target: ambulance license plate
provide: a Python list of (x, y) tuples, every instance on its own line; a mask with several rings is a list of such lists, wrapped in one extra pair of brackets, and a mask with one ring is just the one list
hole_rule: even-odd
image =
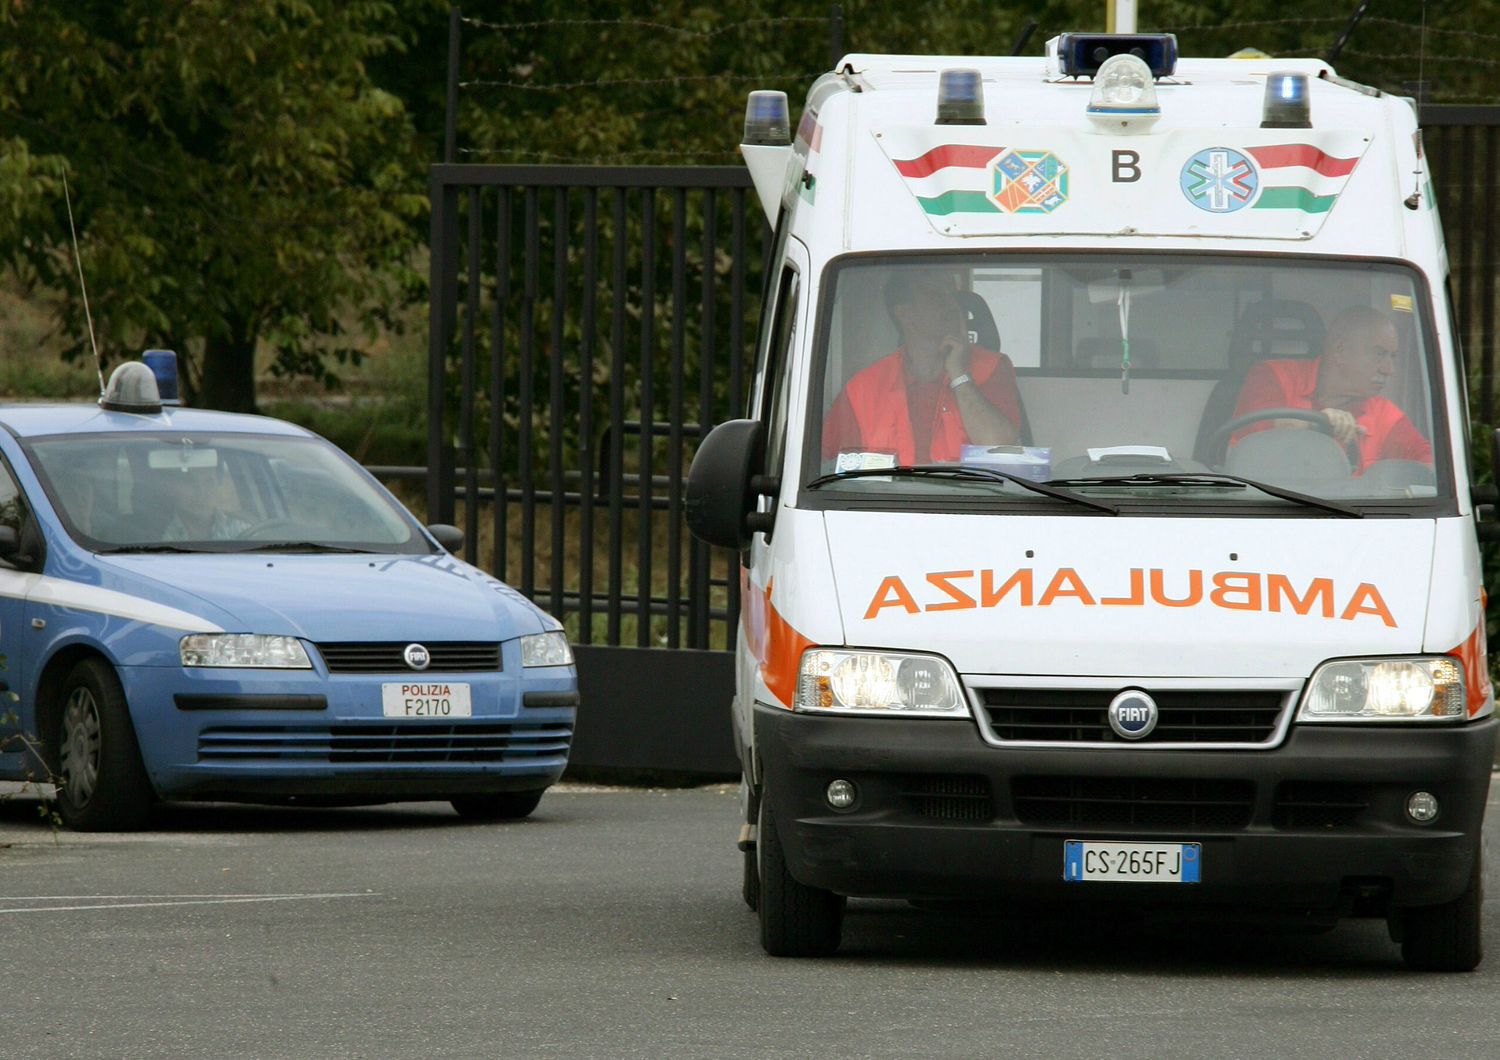
[(470, 685), (466, 683), (438, 682), (411, 682), (407, 683), (383, 683), (382, 688), (383, 716), (390, 718), (467, 718), (472, 716)]
[(1194, 843), (1105, 842), (1069, 840), (1064, 844), (1064, 879), (1068, 882), (1119, 882), (1200, 883), (1201, 844)]

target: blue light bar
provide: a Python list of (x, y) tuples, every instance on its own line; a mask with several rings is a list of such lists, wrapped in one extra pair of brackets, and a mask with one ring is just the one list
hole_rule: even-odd
[(177, 356), (173, 350), (151, 349), (142, 353), (141, 360), (151, 371), (156, 380), (160, 399), (162, 405), (181, 406), (181, 401), (179, 396)]
[(1062, 74), (1074, 77), (1093, 77), (1104, 62), (1115, 55), (1131, 54), (1145, 61), (1154, 79), (1172, 75), (1178, 56), (1176, 34), (1102, 34), (1064, 33), (1058, 39), (1057, 48)]
[(1311, 128), (1308, 76), (1301, 73), (1273, 72), (1267, 76), (1266, 89), (1264, 99), (1262, 128)]
[(980, 70), (967, 68), (954, 68), (941, 71), (936, 124), (979, 125), (985, 124), (982, 80)]

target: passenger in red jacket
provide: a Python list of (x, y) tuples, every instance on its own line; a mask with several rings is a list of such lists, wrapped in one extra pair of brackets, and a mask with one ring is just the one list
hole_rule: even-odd
[[(1316, 359), (1269, 360), (1258, 363), (1246, 376), (1233, 416), (1237, 417), (1262, 408), (1291, 408), (1317, 410), (1328, 420), (1334, 438), (1342, 445), (1357, 452), (1356, 475), (1378, 460), (1399, 459), (1432, 463), (1432, 447), (1397, 404), (1380, 395), (1395, 371), (1399, 345), (1396, 327), (1384, 313), (1364, 305), (1344, 311), (1331, 323), (1323, 356)], [(1248, 426), (1234, 435), (1231, 446), (1249, 434), (1274, 427), (1307, 428), (1315, 426), (1302, 420), (1268, 420)]]
[(854, 375), (837, 397), (824, 422), (822, 450), (826, 460), (843, 451), (894, 452), (898, 465), (958, 461), (962, 444), (1018, 444), (1022, 412), (1011, 359), (998, 352), (969, 346), (967, 318), (949, 281), (934, 275), (901, 271), (886, 284), (885, 304), (902, 337), (902, 347)]

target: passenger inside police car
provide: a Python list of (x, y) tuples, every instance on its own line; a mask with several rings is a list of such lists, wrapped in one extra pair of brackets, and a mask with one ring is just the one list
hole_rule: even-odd
[(895, 270), (882, 289), (885, 308), (900, 337), (900, 347), (854, 374), (840, 391), (824, 419), (822, 449), (825, 460), (852, 451), (889, 453), (899, 465), (957, 461), (965, 444), (1018, 445), (1022, 417), (1014, 367), (1006, 354), (970, 343), (968, 318), (960, 302), (952, 272), (929, 268)]
[[(1401, 355), (1398, 331), (1390, 315), (1368, 306), (1354, 306), (1341, 312), (1330, 325), (1322, 356), (1315, 359), (1277, 359), (1258, 362), (1247, 374), (1233, 414), (1235, 419), (1262, 409), (1289, 408), (1320, 412), (1335, 440), (1347, 450), (1355, 475), (1380, 460), (1404, 460), (1432, 464), (1433, 452), (1430, 443), (1398, 404), (1383, 395), (1396, 371)], [(1319, 425), (1305, 420), (1270, 419), (1248, 424), (1231, 437), (1231, 448), (1253, 433), (1273, 428), (1309, 429)]]

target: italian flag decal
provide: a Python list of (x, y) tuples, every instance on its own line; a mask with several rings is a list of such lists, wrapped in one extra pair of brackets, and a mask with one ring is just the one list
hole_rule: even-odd
[(945, 143), (912, 158), (891, 159), (926, 214), (939, 217), (959, 213), (1048, 214), (1068, 201), (1068, 167), (1052, 151)]
[(1246, 149), (1261, 170), (1261, 192), (1254, 204), (1255, 209), (1294, 209), (1309, 213), (1322, 213), (1330, 210), (1358, 161), (1358, 157), (1339, 157), (1329, 154), (1310, 144), (1285, 144)]

